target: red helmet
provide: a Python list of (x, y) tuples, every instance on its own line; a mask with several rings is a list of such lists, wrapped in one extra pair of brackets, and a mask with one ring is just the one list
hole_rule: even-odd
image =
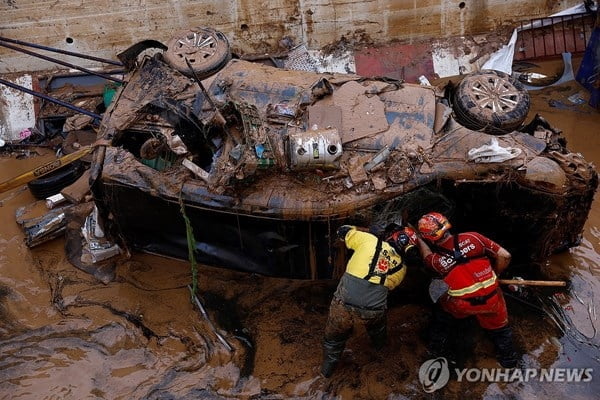
[(417, 237), (416, 233), (411, 227), (406, 227), (393, 231), (385, 240), (392, 245), (398, 252), (405, 252), (417, 244)]
[(419, 232), (423, 238), (429, 241), (434, 242), (438, 241), (444, 234), (447, 231), (451, 228), (451, 224), (445, 216), (439, 213), (435, 212), (431, 212), (422, 216), (418, 223), (418, 228)]

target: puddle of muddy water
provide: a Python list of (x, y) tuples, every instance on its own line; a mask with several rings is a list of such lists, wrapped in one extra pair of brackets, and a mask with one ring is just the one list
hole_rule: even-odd
[[(215, 325), (235, 350), (229, 353), (189, 299), (190, 270), (187, 263), (149, 255), (135, 254), (132, 259), (118, 264), (116, 280), (105, 285), (70, 265), (64, 254), (64, 240), (58, 239), (30, 250), (23, 244), (23, 235), (13, 218), (17, 207), (35, 201), (27, 190), (12, 196), (2, 195), (0, 245), (0, 398), (60, 398), (65, 399), (98, 398), (111, 399), (258, 398), (273, 399), (297, 397), (306, 398), (415, 398), (432, 397), (424, 393), (417, 375), (421, 363), (427, 359), (422, 332), (426, 329), (430, 311), (423, 298), (399, 292), (391, 297), (389, 315), (389, 344), (383, 353), (371, 349), (364, 330), (358, 330), (349, 341), (339, 368), (328, 381), (318, 375), (321, 353), (321, 341), (329, 303), (336, 281), (309, 282), (267, 278), (201, 266), (199, 281), (200, 294)], [(448, 398), (595, 398), (600, 388), (600, 357), (596, 303), (600, 293), (600, 201), (597, 196), (588, 220), (581, 245), (550, 259), (542, 272), (548, 279), (566, 279), (571, 282), (567, 291), (540, 290), (521, 300), (507, 299), (518, 346), (525, 352), (524, 365), (530, 368), (594, 368), (593, 381), (576, 383), (553, 382), (503, 383), (457, 382), (455, 377), (433, 397)], [(565, 133), (570, 148), (600, 166), (600, 114), (586, 105), (577, 105), (578, 111), (553, 107), (552, 98), (561, 100), (583, 89), (573, 82), (533, 93), (533, 108)], [(491, 344), (478, 327), (468, 321), (460, 325), (459, 367), (497, 368)], [(0, 158), (0, 181), (42, 162), (48, 155), (22, 160)], [(548, 310), (568, 323), (558, 327), (548, 315)]]

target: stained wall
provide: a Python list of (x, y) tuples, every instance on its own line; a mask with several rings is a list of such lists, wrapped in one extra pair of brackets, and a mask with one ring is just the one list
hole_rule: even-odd
[[(281, 38), (290, 37), (296, 44), (305, 43), (313, 49), (336, 45), (347, 46), (374, 45), (396, 41), (411, 43), (428, 39), (467, 35), (509, 29), (516, 21), (545, 16), (581, 3), (577, 0), (550, 1), (546, 0), (274, 0), (123, 0), (113, 1), (57, 0), (51, 1), (29, 0), (0, 0), (0, 36), (110, 59), (133, 43), (145, 39), (154, 39), (165, 42), (178, 30), (197, 25), (212, 26), (224, 32), (231, 41), (236, 52), (242, 55), (278, 51)], [(26, 56), (9, 49), (0, 47), (0, 73), (44, 70), (54, 68), (55, 64)], [(62, 56), (62, 60), (84, 66), (94, 66), (93, 62)]]

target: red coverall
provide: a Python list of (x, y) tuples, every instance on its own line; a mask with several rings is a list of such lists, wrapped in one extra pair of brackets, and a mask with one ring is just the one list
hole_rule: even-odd
[(455, 236), (450, 236), (432, 248), (433, 253), (428, 255), (425, 259), (425, 264), (440, 274), (449, 287), (448, 292), (439, 299), (442, 308), (456, 318), (463, 318), (474, 315), (482, 328), (492, 330), (505, 327), (508, 323), (506, 304), (502, 292), (498, 287), (497, 278), (489, 259), (486, 255), (486, 251), (496, 254), (501, 247), (496, 243), (488, 238), (476, 232), (467, 232), (458, 234), (458, 249), (462, 255), (457, 262), (454, 255), (455, 249)]

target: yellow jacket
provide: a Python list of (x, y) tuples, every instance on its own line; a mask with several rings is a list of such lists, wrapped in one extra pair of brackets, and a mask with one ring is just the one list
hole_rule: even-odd
[[(369, 275), (369, 269), (374, 255), (376, 251), (377, 243), (379, 239), (371, 233), (360, 231), (353, 227), (344, 237), (347, 248), (354, 250), (354, 253), (348, 262), (346, 269), (346, 273), (365, 280)], [(393, 247), (383, 240), (377, 262), (371, 275), (367, 281), (376, 284), (381, 284), (382, 279), (384, 286), (391, 290), (398, 286), (404, 278), (406, 273), (406, 267), (403, 262), (401, 256), (395, 251)]]

